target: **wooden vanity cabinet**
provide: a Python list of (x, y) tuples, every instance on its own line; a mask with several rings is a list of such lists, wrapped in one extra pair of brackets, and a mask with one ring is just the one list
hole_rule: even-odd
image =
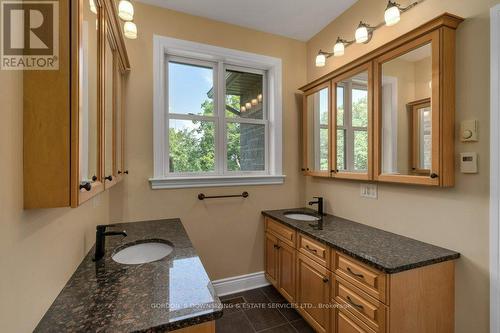
[[(117, 147), (123, 152), (123, 127), (123, 102), (119, 111), (115, 108), (116, 100), (106, 104), (105, 97), (116, 99), (118, 94), (115, 88), (119, 84), (112, 83), (116, 72), (120, 72), (120, 82), (130, 68), (115, 2), (111, 0), (80, 0), (72, 2), (59, 2), (59, 70), (24, 71), (23, 154), (24, 209), (39, 208), (76, 207), (105, 190), (105, 138), (112, 130), (111, 137), (116, 136), (111, 145), (115, 156)], [(106, 43), (111, 41), (114, 52), (110, 74), (106, 74)], [(112, 119), (113, 125), (106, 127), (106, 119)], [(117, 141), (117, 126), (121, 127), (119, 135), (121, 139)], [(114, 91), (106, 95), (106, 89), (110, 87)], [(117, 112), (121, 112), (118, 125)], [(111, 118), (106, 116), (111, 112)], [(119, 159), (123, 159), (122, 152)]]
[(454, 261), (447, 261), (392, 274), (388, 274), (376, 269), (270, 218), (265, 217), (265, 276), (287, 300), (296, 305), (299, 313), (317, 332), (340, 333), (452, 333), (454, 329)]

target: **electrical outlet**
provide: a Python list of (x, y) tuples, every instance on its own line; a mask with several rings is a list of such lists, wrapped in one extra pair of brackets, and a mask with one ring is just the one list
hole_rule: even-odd
[(378, 188), (377, 184), (366, 183), (362, 183), (361, 185), (360, 183), (360, 196), (366, 198), (373, 199), (377, 199), (378, 197)]

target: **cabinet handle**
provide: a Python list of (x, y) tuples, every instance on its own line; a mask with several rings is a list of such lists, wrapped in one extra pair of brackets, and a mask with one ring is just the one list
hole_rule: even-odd
[(308, 246), (310, 245), (307, 245), (304, 247), (308, 250), (312, 252), (317, 253), (317, 249), (313, 249)]
[(94, 182), (98, 180), (96, 179), (98, 179), (96, 175), (95, 174), (92, 178), (93, 183)]
[(329, 279), (327, 277), (323, 277), (323, 282), (325, 283), (329, 282)]
[(122, 173), (127, 174), (129, 174), (129, 172), (130, 171), (126, 170)]
[(301, 168), (301, 171), (306, 171), (306, 169), (305, 168)]
[(92, 187), (91, 183), (89, 182), (84, 182), (86, 183), (81, 183), (79, 186), (80, 191), (81, 189), (85, 189), (87, 191), (91, 191)]
[(350, 267), (347, 267), (347, 271), (353, 275), (358, 277), (360, 278), (364, 278), (364, 275), (363, 274), (354, 272)]
[(282, 247), (276, 244), (272, 245), (274, 246), (274, 248), (279, 250), (279, 249)]
[(363, 305), (358, 304), (353, 301), (352, 300), (350, 297), (351, 296), (347, 296), (346, 298), (349, 304), (353, 306), (362, 310), (364, 309)]
[(117, 174), (121, 174), (122, 173), (119, 169), (117, 172)]
[(110, 175), (106, 177), (103, 179), (110, 181), (114, 180), (113, 179), (112, 175)]
[(430, 176), (430, 178), (435, 179), (433, 178), (438, 178), (438, 175), (435, 173), (431, 173)]

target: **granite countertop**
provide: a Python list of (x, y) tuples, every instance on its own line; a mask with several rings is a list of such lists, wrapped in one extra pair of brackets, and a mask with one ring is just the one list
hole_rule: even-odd
[[(213, 288), (209, 278), (179, 219), (170, 219), (119, 224), (107, 230), (126, 230), (129, 236), (107, 236), (106, 241), (106, 255), (97, 263), (93, 262), (94, 248), (91, 249), (35, 329), (35, 332), (154, 332), (173, 330), (217, 319), (222, 316), (222, 305)], [(124, 244), (150, 238), (167, 240), (175, 247), (172, 253), (159, 261), (138, 265), (125, 265), (114, 262), (111, 258), (114, 249)]]
[(292, 208), (279, 210), (263, 211), (262, 214), (280, 222), (317, 240), (332, 247), (337, 250), (353, 257), (377, 269), (389, 274), (396, 273), (424, 266), (459, 258), (461, 254), (457, 252), (372, 227), (328, 214), (323, 217), (323, 230), (318, 230), (309, 225), (316, 222), (294, 220), (286, 217), (284, 213), (289, 211), (311, 213), (317, 214), (313, 210), (306, 208)]

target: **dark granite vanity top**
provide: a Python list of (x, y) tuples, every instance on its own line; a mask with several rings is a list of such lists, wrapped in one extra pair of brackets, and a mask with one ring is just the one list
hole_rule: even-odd
[[(213, 320), (222, 316), (222, 305), (215, 293), (210, 280), (179, 219), (162, 220), (120, 224), (108, 230), (126, 230), (128, 237), (112, 236), (106, 238), (106, 255), (97, 263), (92, 261), (95, 248), (91, 249), (43, 318), (35, 329), (35, 332), (156, 332), (169, 331)], [(111, 257), (113, 250), (124, 244), (150, 238), (167, 240), (175, 247), (172, 253), (159, 261), (138, 265), (125, 265), (114, 262)]]
[(460, 254), (456, 252), (406, 237), (331, 215), (324, 215), (323, 220), (323, 230), (317, 230), (309, 225), (317, 222), (301, 221), (288, 218), (283, 214), (290, 211), (297, 212), (301, 211), (310, 214), (316, 212), (306, 208), (295, 208), (269, 211), (263, 211), (262, 214), (280, 222), (340, 251), (384, 272), (391, 274), (428, 265), (459, 258)]

